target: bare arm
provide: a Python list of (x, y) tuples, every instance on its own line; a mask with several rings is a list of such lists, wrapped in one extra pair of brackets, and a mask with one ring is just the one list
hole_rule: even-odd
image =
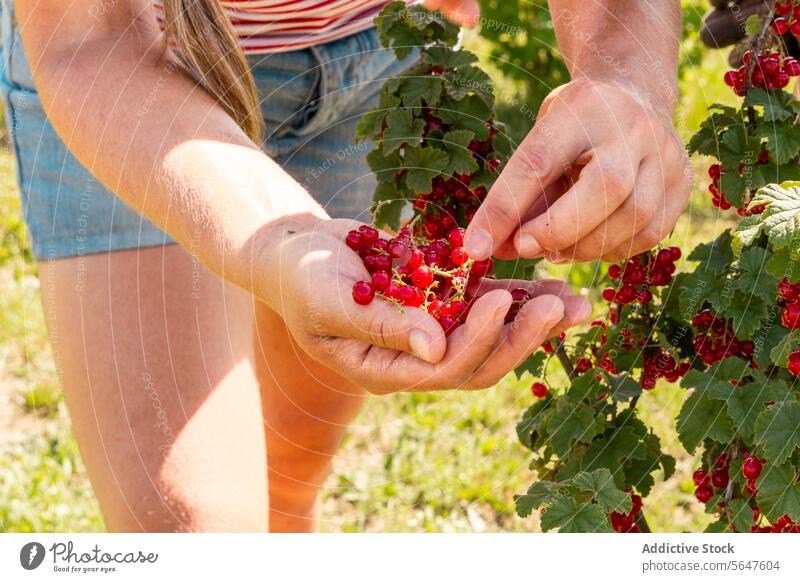
[(691, 186), (691, 173), (683, 147), (671, 122), (677, 97), (676, 84), (680, 16), (679, 1), (550, 0), (559, 45), (573, 80), (553, 91), (543, 103), (533, 129), (516, 150), (469, 227), (464, 243), (473, 256), (484, 257), (493, 252), (503, 258), (544, 256), (555, 262), (598, 259), (619, 260), (651, 248), (669, 233), (686, 204)]
[(222, 109), (200, 88), (169, 53), (165, 53), (146, 0), (118, 0), (96, 19), (92, 17), (93, 0), (17, 0), (17, 18), (42, 102), (56, 130), (77, 158), (116, 194), (169, 233), (210, 267), (228, 280), (252, 292), (280, 313), (296, 341), (310, 354), (347, 377), (376, 392), (489, 386), (518, 364), (549, 335), (588, 316), (588, 304), (559, 285), (539, 289), (540, 296), (526, 304), (513, 328), (503, 322), (512, 300), (506, 289), (490, 289), (476, 301), (465, 324), (447, 340), (441, 327), (429, 314), (415, 308), (401, 313), (384, 300), (360, 307), (351, 298), (353, 282), (370, 277), (359, 256), (343, 244), (348, 229), (359, 225), (350, 221), (330, 220), (308, 193), (253, 144)]
[(148, 2), (139, 0), (120, 1), (97, 17), (92, 0), (80, 0), (64, 4), (59, 0), (17, 0), (17, 17), (41, 101), (54, 127), (75, 156), (112, 191), (199, 256), (207, 266), (239, 285), (253, 291), (250, 276), (251, 245), (259, 231), (287, 215), (326, 217), (324, 213), (307, 192), (253, 144), (219, 105), (199, 87), (171, 53), (165, 50)]
[(671, 120), (677, 100), (677, 70), (678, 52), (681, 30), (681, 16), (680, 3), (676, 0), (627, 2), (623, 0), (603, 0), (588, 3), (580, 0), (549, 0), (552, 16), (560, 50), (573, 80), (584, 78), (618, 84), (636, 90), (648, 104)]

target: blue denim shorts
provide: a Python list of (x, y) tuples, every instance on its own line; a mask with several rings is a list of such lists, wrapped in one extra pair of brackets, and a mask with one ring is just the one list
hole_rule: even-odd
[[(266, 128), (263, 150), (304, 186), (333, 217), (366, 219), (375, 182), (366, 162), (369, 145), (355, 143), (354, 132), (360, 116), (376, 104), (382, 81), (410, 67), (416, 58), (416, 53), (399, 62), (391, 51), (382, 49), (375, 28), (312, 48), (285, 53), (248, 55), (248, 59), (262, 100), (261, 108)], [(45, 260), (175, 243), (171, 238), (104, 187), (69, 152), (46, 117), (36, 91), (13, 17), (10, 0), (2, 0), (2, 62), (0, 66), (0, 85), (16, 159), (23, 212), (31, 238), (33, 256)]]

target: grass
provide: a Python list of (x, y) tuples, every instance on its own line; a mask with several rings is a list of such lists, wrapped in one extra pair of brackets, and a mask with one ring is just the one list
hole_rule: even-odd
[[(346, 438), (324, 491), (324, 531), (403, 531), (426, 532), (497, 531), (538, 531), (537, 519), (520, 520), (513, 512), (513, 495), (524, 490), (534, 478), (526, 451), (517, 443), (514, 428), (521, 413), (532, 401), (527, 385), (508, 378), (490, 390), (477, 393), (406, 394), (370, 399)], [(0, 150), (0, 532), (60, 531), (74, 532), (103, 530), (103, 524), (72, 434), (47, 341), (36, 270), (27, 249), (10, 154)], [(674, 420), (685, 396), (684, 390), (664, 383), (640, 399), (641, 415), (660, 437), (665, 448), (678, 459), (676, 474), (666, 481), (659, 479), (644, 508), (654, 531), (701, 531), (708, 520), (691, 494), (691, 473), (696, 464), (677, 441)], [(696, 128), (708, 103), (729, 99), (716, 80), (724, 64), (719, 54), (683, 68), (678, 124), (684, 138)], [(702, 181), (692, 202), (671, 239), (686, 248), (711, 238), (729, 224), (710, 211)], [(552, 271), (590, 293), (599, 265), (559, 266)], [(695, 47), (684, 45), (683, 54), (694, 59)], [(702, 160), (697, 161), (698, 176), (705, 170)]]

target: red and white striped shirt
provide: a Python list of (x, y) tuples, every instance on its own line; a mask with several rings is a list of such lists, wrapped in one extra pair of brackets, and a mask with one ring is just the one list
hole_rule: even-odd
[[(271, 52), (283, 52), (305, 48), (338, 39), (371, 28), (375, 17), (389, 0), (219, 0), (230, 19), (239, 38), (243, 50), (248, 53)], [(163, 3), (158, 0), (153, 0), (156, 17), (163, 29)]]

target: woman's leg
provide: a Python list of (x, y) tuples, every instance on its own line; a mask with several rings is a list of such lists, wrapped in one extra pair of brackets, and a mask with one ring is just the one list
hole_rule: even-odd
[(296, 532), (317, 531), (319, 527), (319, 491), (347, 426), (362, 405), (366, 392), (309, 357), (297, 347), (280, 318), (267, 306), (257, 305), (256, 368), (261, 388), (266, 436), (269, 472), (270, 532)]
[(252, 364), (253, 300), (242, 291), (222, 282), (176, 245), (91, 255), (40, 263), (44, 304), (48, 325), (78, 443), (110, 531), (265, 531), (268, 523), (266, 456), (258, 389)]

